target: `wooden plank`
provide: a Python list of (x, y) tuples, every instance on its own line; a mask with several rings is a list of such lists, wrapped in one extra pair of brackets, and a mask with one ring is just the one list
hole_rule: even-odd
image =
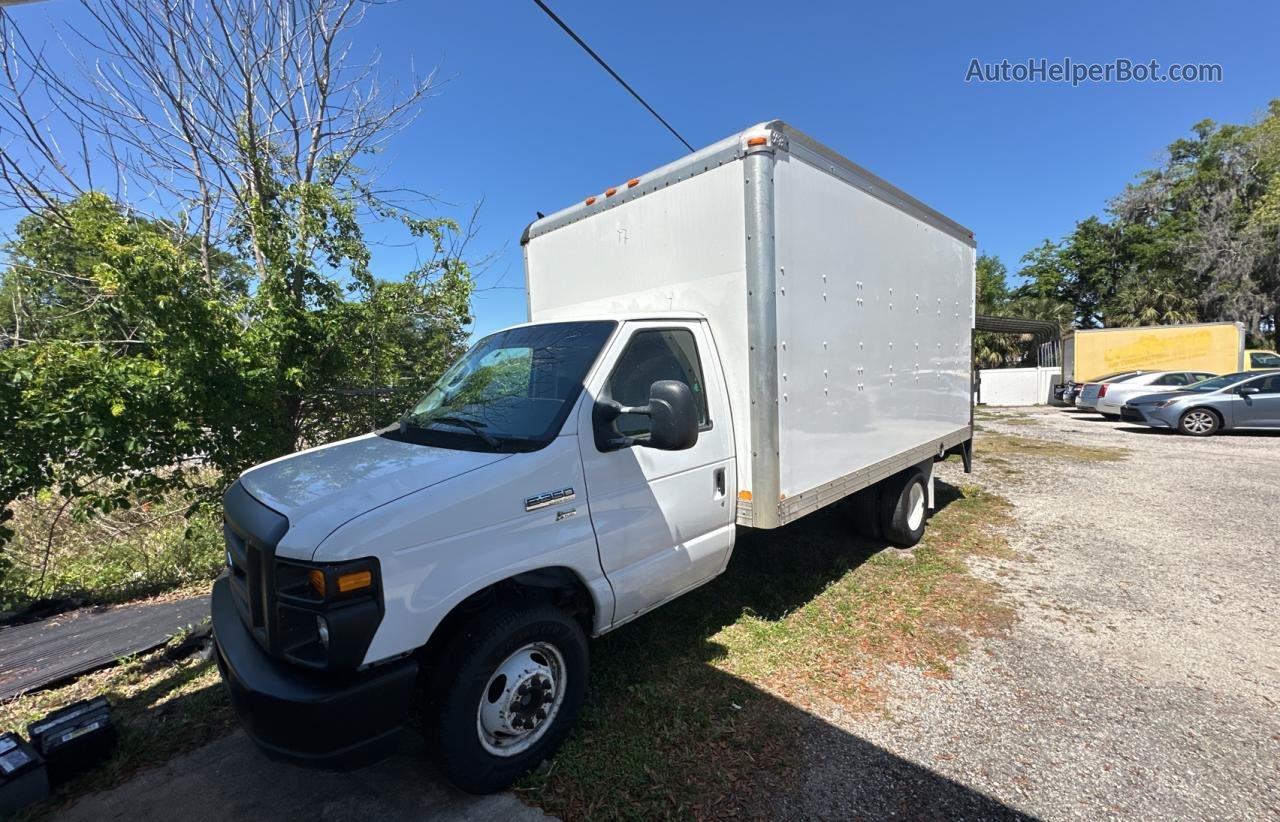
[(147, 651), (162, 645), (182, 629), (203, 622), (209, 616), (209, 601), (207, 595), (168, 602), (79, 609), (30, 624), (0, 628), (0, 699), (8, 699), (114, 663), (120, 658)]

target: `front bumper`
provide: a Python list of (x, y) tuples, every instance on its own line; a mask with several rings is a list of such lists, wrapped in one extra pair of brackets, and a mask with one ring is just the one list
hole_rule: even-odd
[(419, 669), (416, 660), (405, 659), (360, 672), (330, 674), (302, 668), (272, 658), (257, 643), (240, 618), (228, 580), (224, 577), (214, 583), (211, 607), (217, 662), (239, 720), (253, 740), (270, 757), (310, 767), (345, 770), (370, 763), (393, 753), (410, 705)]
[(1154, 407), (1123, 405), (1120, 410), (1121, 421), (1128, 422), (1159, 428), (1175, 428), (1177, 423), (1163, 418)]

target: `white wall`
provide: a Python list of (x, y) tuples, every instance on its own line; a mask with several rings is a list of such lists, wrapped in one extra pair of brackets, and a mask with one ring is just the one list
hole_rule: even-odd
[(984, 369), (979, 371), (980, 385), (979, 403), (987, 405), (1002, 406), (1043, 405), (1050, 401), (1053, 384), (1061, 379), (1061, 369), (1056, 367)]

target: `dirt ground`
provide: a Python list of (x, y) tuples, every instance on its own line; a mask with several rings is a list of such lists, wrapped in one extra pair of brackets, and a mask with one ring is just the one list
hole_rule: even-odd
[[(902, 670), (893, 677), (893, 697), (884, 716), (834, 717), (809, 736), (806, 790), (783, 814), (832, 818), (1033, 816), (1054, 819), (1280, 819), (1280, 533), (1280, 436), (1260, 432), (1197, 439), (1157, 432), (1071, 410), (1039, 408), (985, 411), (978, 422), (989, 438), (1005, 438), (1000, 457), (983, 463), (980, 431), (975, 482), (1012, 500), (1018, 524), (1009, 530), (1014, 559), (982, 561), (976, 572), (996, 579), (1019, 607), (1019, 620), (1008, 637), (987, 641), (946, 680)], [(1045, 460), (1035, 443), (1126, 449), (1122, 459)], [(867, 749), (891, 753), (898, 765), (878, 770)], [(928, 791), (937, 778), (969, 790)], [(901, 781), (928, 774), (917, 792)]]

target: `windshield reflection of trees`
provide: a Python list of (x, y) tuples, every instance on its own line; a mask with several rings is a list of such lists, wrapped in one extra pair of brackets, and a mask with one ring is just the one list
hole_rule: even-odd
[(457, 427), (466, 430), (457, 420), (469, 421), (493, 437), (538, 440), (554, 437), (566, 411), (581, 389), (585, 373), (597, 355), (613, 323), (566, 323), (516, 328), (484, 338), (455, 365), (402, 420), (404, 424), (416, 428)]

